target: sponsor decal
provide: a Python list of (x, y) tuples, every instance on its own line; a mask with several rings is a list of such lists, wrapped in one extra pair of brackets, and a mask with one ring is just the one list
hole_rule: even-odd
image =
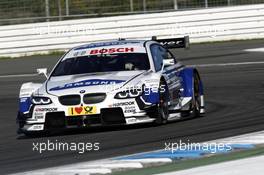
[(28, 128), (29, 131), (36, 130), (43, 130), (44, 129), (44, 125), (33, 125)]
[(122, 44), (120, 45), (112, 46), (110, 45), (106, 47), (105, 46), (91, 47), (80, 47), (79, 49), (75, 49), (69, 52), (63, 59), (63, 61), (70, 58), (79, 57), (89, 56), (96, 55), (105, 54), (124, 53), (146, 53), (146, 51), (144, 47), (137, 45), (126, 45)]
[(79, 107), (69, 107), (68, 110), (68, 115), (71, 116), (86, 115), (96, 114), (97, 112), (96, 106), (81, 106)]
[(181, 40), (177, 40), (167, 39), (161, 40), (159, 41), (161, 45), (165, 46), (163, 47), (179, 48), (184, 48), (185, 46), (185, 42), (184, 38), (181, 38)]
[(83, 87), (88, 86), (106, 85), (113, 85), (124, 82), (126, 81), (122, 80), (110, 80), (94, 79), (89, 79), (91, 80), (86, 80), (73, 83), (69, 83), (62, 86), (59, 86), (51, 88), (50, 91), (64, 90), (67, 89)]
[(27, 102), (28, 98), (20, 98), (20, 103), (22, 103)]
[(115, 103), (114, 102), (113, 107), (117, 107), (126, 106), (134, 105), (136, 103), (133, 101), (129, 101), (131, 102), (123, 102)]
[(81, 56), (85, 56), (86, 52), (87, 51), (76, 51), (78, 52), (74, 52), (73, 55), (75, 57)]
[(135, 49), (133, 47), (131, 48), (114, 48), (104, 49), (106, 48), (100, 49), (96, 49), (89, 51), (90, 56), (91, 55), (102, 54), (106, 54), (119, 53), (123, 53), (134, 52)]
[(53, 112), (58, 111), (58, 108), (37, 108), (36, 107), (35, 112)]
[(33, 115), (36, 119), (43, 119), (44, 117), (44, 113), (35, 112)]
[(135, 113), (136, 111), (135, 102), (133, 101), (126, 101), (128, 102), (123, 102), (115, 103), (114, 102), (113, 107), (122, 107), (125, 114), (126, 113)]
[(44, 116), (42, 116), (38, 115), (40, 116), (35, 116), (36, 119), (44, 119)]
[(34, 125), (33, 128), (35, 130), (42, 130), (43, 126), (44, 125)]
[(136, 111), (136, 110), (135, 106), (125, 106), (124, 111), (124, 113), (135, 113)]

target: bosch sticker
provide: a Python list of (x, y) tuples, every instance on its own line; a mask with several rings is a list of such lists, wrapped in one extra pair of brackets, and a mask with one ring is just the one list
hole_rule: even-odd
[(102, 54), (106, 54), (119, 53), (123, 53), (134, 52), (134, 48), (111, 48), (107, 49), (103, 48), (104, 49), (96, 49), (89, 51), (90, 56), (91, 55)]

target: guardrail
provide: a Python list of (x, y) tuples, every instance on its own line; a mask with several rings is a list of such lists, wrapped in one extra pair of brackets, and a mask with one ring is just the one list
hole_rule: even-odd
[(142, 39), (150, 38), (155, 35), (159, 38), (171, 38), (186, 35), (190, 36), (191, 43), (231, 40), (249, 39), (264, 38), (264, 4), (259, 5), (239, 6), (233, 7), (215, 8), (198, 10), (180, 11), (161, 13), (122, 16), (114, 17), (73, 20), (54, 22), (49, 22), (19, 25), (3, 26), (0, 27), (0, 56), (20, 56), (27, 55), (55, 50), (66, 50), (77, 45), (92, 42), (109, 40), (121, 38)]

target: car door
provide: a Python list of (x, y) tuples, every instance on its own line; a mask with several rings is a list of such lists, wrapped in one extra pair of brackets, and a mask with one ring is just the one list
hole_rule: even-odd
[(156, 72), (161, 72), (166, 81), (168, 88), (169, 93), (170, 101), (171, 104), (176, 103), (178, 103), (179, 94), (181, 86), (180, 79), (178, 75), (179, 71), (179, 70), (182, 66), (178, 63), (173, 55), (166, 49), (160, 45), (158, 44), (152, 44), (150, 48)]
[(181, 83), (181, 79), (179, 76), (179, 72), (183, 67), (176, 59), (172, 53), (168, 50), (164, 48), (163, 47), (164, 55), (163, 60), (164, 66), (163, 71), (162, 73), (164, 77), (167, 77), (166, 82), (171, 85), (170, 86), (169, 88), (170, 90), (171, 104), (178, 104), (180, 96), (180, 89), (182, 88)]

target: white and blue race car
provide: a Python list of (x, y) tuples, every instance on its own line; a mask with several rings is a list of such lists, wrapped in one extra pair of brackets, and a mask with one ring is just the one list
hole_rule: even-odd
[(196, 117), (205, 112), (203, 85), (198, 72), (194, 67), (186, 67), (180, 64), (169, 50), (172, 48), (181, 48), (188, 47), (189, 43), (188, 37), (180, 38), (157, 40), (154, 36), (151, 40), (146, 40), (142, 41), (121, 39), (116, 41), (87, 44), (72, 49), (65, 54), (59, 61), (49, 75), (47, 75), (47, 69), (38, 69), (38, 72), (46, 75), (47, 79), (43, 84), (29, 82), (22, 85), (19, 96), (20, 100), (19, 110), (17, 118), (18, 128), (18, 133), (30, 134), (42, 131), (54, 130), (66, 128), (78, 128), (95, 126), (116, 125), (126, 125), (153, 122), (157, 124), (161, 124), (187, 116)]

